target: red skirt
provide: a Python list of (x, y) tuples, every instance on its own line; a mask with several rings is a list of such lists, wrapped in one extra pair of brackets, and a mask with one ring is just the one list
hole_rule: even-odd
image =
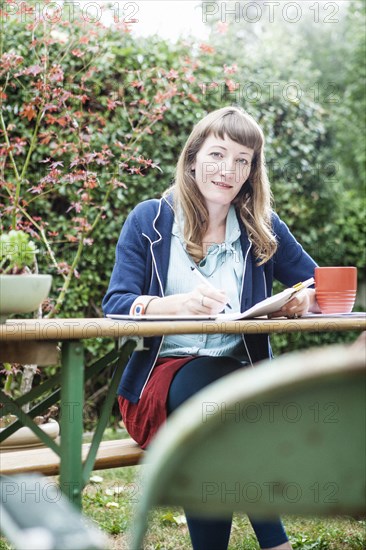
[(166, 404), (170, 385), (177, 371), (187, 362), (194, 358), (191, 356), (185, 356), (181, 358), (164, 357), (158, 359), (141, 397), (138, 403), (132, 403), (122, 396), (118, 396), (119, 408), (127, 431), (132, 438), (144, 449), (148, 446), (154, 436), (161, 425), (165, 422), (167, 415)]

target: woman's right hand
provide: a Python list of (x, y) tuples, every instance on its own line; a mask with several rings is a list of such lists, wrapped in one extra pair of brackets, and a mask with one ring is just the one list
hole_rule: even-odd
[(191, 291), (187, 293), (177, 294), (155, 299), (147, 307), (146, 313), (152, 315), (215, 315), (221, 312), (225, 307), (228, 300), (225, 292), (204, 284), (200, 284)]
[(182, 314), (215, 315), (221, 312), (225, 307), (228, 300), (225, 292), (221, 290), (215, 289), (207, 285), (203, 284), (196, 287), (195, 289), (188, 293), (180, 295), (182, 300)]

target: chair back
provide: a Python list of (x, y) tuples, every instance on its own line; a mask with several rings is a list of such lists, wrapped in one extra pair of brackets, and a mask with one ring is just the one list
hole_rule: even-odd
[(152, 505), (181, 505), (191, 514), (223, 517), (235, 511), (242, 511), (258, 517), (269, 517), (280, 514), (314, 515), (359, 514), (364, 512), (365, 498), (365, 350), (360, 347), (333, 346), (288, 354), (273, 361), (266, 361), (252, 368), (237, 371), (215, 382), (194, 396), (170, 416), (165, 426), (161, 428), (147, 453), (145, 466), (143, 470), (141, 500), (138, 510), (141, 519)]

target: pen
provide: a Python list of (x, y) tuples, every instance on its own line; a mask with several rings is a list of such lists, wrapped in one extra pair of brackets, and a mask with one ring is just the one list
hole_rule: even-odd
[(292, 286), (297, 291), (306, 288), (312, 284), (314, 283), (314, 279), (312, 276), (311, 278), (306, 280), (307, 281), (300, 282)]
[[(192, 266), (190, 267), (191, 271), (195, 273), (200, 279), (202, 282), (209, 286), (213, 289), (215, 289), (215, 288), (207, 278), (202, 275), (202, 274), (196, 267)], [(228, 303), (226, 303), (226, 307), (227, 307), (232, 310), (232, 306)]]

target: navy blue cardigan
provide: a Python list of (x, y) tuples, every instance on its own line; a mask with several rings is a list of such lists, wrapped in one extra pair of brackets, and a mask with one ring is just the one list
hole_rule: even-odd
[[(102, 304), (104, 314), (118, 313), (128, 314), (131, 306), (138, 295), (164, 296), (164, 291), (169, 264), (171, 233), (174, 217), (174, 213), (170, 198), (164, 197), (141, 202), (128, 216), (123, 226), (116, 248), (116, 258), (108, 289)], [(278, 248), (274, 256), (266, 263), (260, 266), (256, 264), (255, 257), (243, 223), (238, 216), (241, 232), (241, 243), (244, 261), (244, 268), (241, 298), (241, 311), (245, 311), (271, 294), (273, 277), (288, 287), (313, 276), (316, 263), (304, 250), (277, 215), (273, 213), (273, 230), (278, 242)], [(146, 350), (135, 352), (131, 355), (118, 388), (118, 393), (134, 403), (138, 401), (155, 364), (162, 341), (162, 337), (151, 337), (144, 340)], [(250, 359), (252, 363), (272, 356), (267, 334), (249, 334), (242, 337)]]

